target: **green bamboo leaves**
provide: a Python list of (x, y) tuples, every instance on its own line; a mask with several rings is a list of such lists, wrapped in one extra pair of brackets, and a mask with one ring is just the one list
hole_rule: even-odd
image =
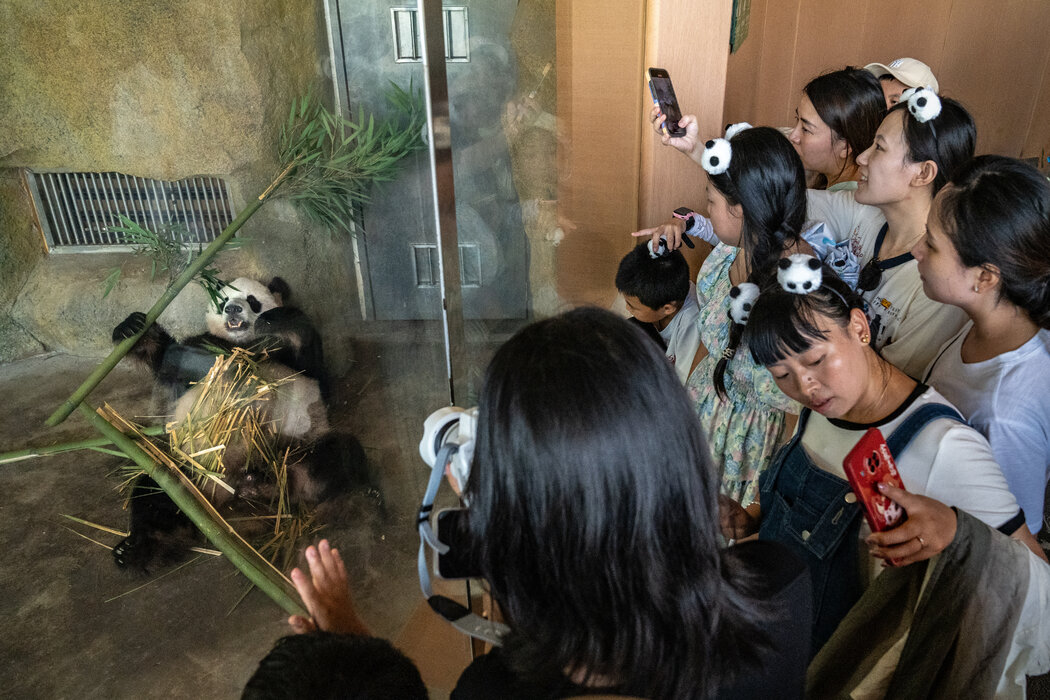
[(421, 136), (426, 116), (421, 94), (410, 85), (407, 91), (392, 82), (386, 96), (396, 115), (393, 119), (378, 121), (371, 115), (359, 110), (356, 120), (347, 119), (330, 111), (316, 99), (308, 95), (293, 101), (287, 122), (281, 127), (279, 157), (281, 165), (295, 164), (280, 192), (280, 196), (290, 199), (308, 219), (329, 229), (351, 232), (356, 207), (368, 201), (368, 191), (372, 183), (392, 180), (399, 170), (402, 158), (424, 146)]
[[(166, 225), (153, 232), (122, 214), (117, 214), (122, 225), (108, 227), (109, 231), (120, 234), (126, 244), (132, 245), (134, 254), (148, 258), (151, 264), (150, 281), (155, 280), (159, 271), (167, 275), (169, 285), (175, 281), (194, 260), (194, 250), (185, 244), (185, 228), (179, 225)], [(226, 283), (219, 276), (219, 270), (210, 262), (198, 271), (194, 279), (205, 289), (217, 313), (221, 309), (223, 302), (222, 290)], [(104, 281), (103, 298), (113, 291), (122, 277), (122, 268), (114, 267)], [(243, 238), (231, 238), (224, 244), (222, 251), (237, 249), (249, 241)], [(202, 249), (198, 246), (197, 254)]]

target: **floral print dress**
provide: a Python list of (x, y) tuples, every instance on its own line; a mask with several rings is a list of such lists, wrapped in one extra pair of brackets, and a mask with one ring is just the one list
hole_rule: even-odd
[(709, 352), (692, 373), (686, 385), (710, 448), (712, 457), (721, 477), (721, 492), (746, 506), (757, 498), (758, 476), (770, 462), (785, 422), (785, 413), (799, 413), (800, 406), (781, 392), (767, 369), (755, 363), (745, 345), (741, 344), (727, 367), (724, 379), (727, 397), (724, 401), (718, 396), (713, 382), (714, 369), (727, 345), (732, 321), (729, 317), (730, 268), (740, 249), (719, 243), (705, 260), (696, 282), (700, 313), (699, 322), (701, 340)]

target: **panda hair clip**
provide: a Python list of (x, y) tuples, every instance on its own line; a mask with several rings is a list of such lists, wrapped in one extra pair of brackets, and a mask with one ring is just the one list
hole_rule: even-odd
[(901, 101), (906, 102), (909, 113), (920, 123), (925, 123), (940, 116), (942, 106), (939, 97), (933, 90), (927, 87), (917, 87), (905, 90), (901, 95)]
[(745, 325), (749, 318), (750, 313), (759, 295), (759, 289), (758, 285), (749, 282), (745, 282), (730, 289), (730, 307), (729, 314), (735, 324), (741, 325)]
[(667, 246), (665, 237), (661, 237), (658, 246), (655, 250), (654, 248), (652, 240), (648, 241), (647, 247), (651, 259), (656, 259), (670, 254), (671, 252)]
[(816, 258), (807, 254), (796, 253), (779, 260), (778, 265), (777, 279), (782, 288), (789, 293), (804, 295), (819, 289), (822, 283), (822, 263)]
[(719, 138), (707, 141), (701, 158), (701, 165), (708, 174), (713, 175), (723, 174), (728, 170), (732, 155), (730, 140), (739, 133), (752, 127), (747, 121), (727, 126), (724, 138)]

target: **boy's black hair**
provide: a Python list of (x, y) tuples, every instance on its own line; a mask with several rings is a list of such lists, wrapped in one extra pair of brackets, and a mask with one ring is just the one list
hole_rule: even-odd
[(387, 641), (379, 638), (317, 631), (307, 634), (287, 636), (279, 639), (271, 651), (264, 657), (243, 691), (242, 700), (297, 700), (304, 697), (313, 700), (427, 700), (428, 694), (419, 672), (410, 660)]
[(649, 252), (647, 243), (643, 243), (635, 247), (621, 260), (615, 279), (616, 288), (623, 294), (637, 297), (641, 303), (653, 309), (658, 309), (667, 303), (684, 302), (689, 292), (690, 274), (688, 265), (680, 251), (673, 251), (657, 258), (652, 258)]

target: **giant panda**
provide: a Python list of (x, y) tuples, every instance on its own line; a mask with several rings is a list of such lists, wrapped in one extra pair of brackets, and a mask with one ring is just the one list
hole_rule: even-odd
[[(371, 486), (364, 450), (354, 436), (331, 431), (327, 408), (329, 389), (320, 336), (305, 312), (287, 304), (291, 289), (277, 276), (267, 284), (248, 278), (238, 278), (223, 288), (220, 308), (206, 311), (205, 320), (208, 332), (177, 342), (164, 328), (155, 324), (146, 331), (127, 355), (131, 360), (148, 367), (154, 378), (154, 406), (161, 414), (180, 423), (200, 399), (201, 381), (211, 371), (217, 356), (241, 347), (254, 353), (256, 375), (267, 382), (282, 381), (279, 390), (257, 405), (266, 424), (272, 426), (288, 453), (287, 494), (294, 501), (314, 508), (357, 486)], [(148, 570), (155, 564), (175, 560), (191, 545), (197, 530), (153, 480), (141, 475), (131, 486), (129, 535), (112, 550), (115, 563), (122, 568)], [(217, 508), (236, 506), (236, 502), (265, 502), (275, 493), (274, 479), (245, 457), (249, 449), (235, 440), (224, 448), (227, 489), (214, 488), (206, 494)], [(146, 315), (135, 311), (111, 332), (115, 343), (137, 334), (144, 325)]]

